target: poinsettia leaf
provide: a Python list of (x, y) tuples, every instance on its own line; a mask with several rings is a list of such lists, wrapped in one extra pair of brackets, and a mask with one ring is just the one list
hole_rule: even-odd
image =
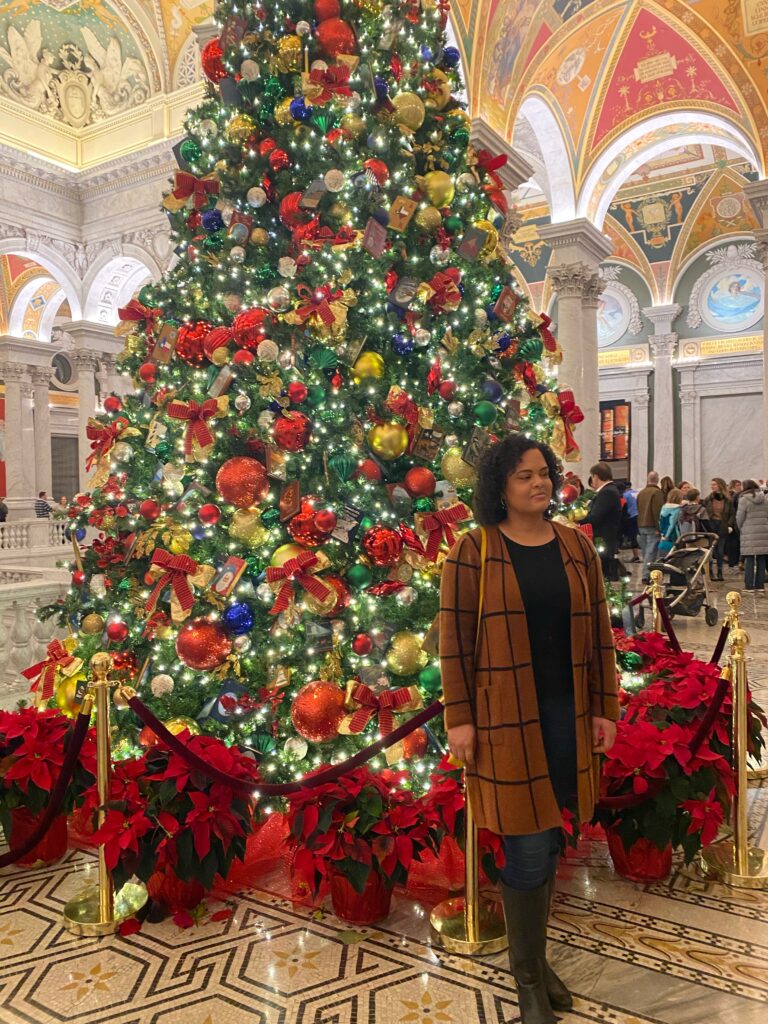
[(225, 908), (211, 914), (209, 919), (214, 922), (225, 921), (232, 917), (233, 911), (229, 908)]
[(118, 927), (118, 933), (122, 936), (129, 936), (138, 933), (141, 929), (141, 923), (135, 916), (122, 921)]
[(173, 915), (172, 919), (177, 926), (182, 929), (187, 929), (192, 927), (195, 925), (195, 921), (191, 914), (186, 910), (180, 910)]
[(370, 864), (366, 864), (349, 858), (346, 858), (336, 864), (336, 869), (340, 871), (348, 880), (357, 893), (362, 894), (364, 890), (371, 869)]

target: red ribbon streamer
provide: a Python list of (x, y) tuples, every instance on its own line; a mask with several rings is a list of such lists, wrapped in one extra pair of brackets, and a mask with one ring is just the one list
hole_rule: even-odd
[(22, 671), (22, 675), (29, 680), (34, 680), (31, 687), (32, 691), (41, 690), (41, 700), (46, 701), (53, 697), (55, 677), (57, 669), (65, 669), (71, 666), (77, 659), (72, 655), (68, 653), (59, 640), (55, 639), (48, 645), (46, 659)]
[(573, 427), (584, 420), (584, 414), (576, 403), (573, 391), (568, 388), (558, 393), (558, 397), (565, 436), (565, 454), (570, 454), (579, 450), (578, 446), (573, 433)]
[(462, 502), (428, 514), (426, 514), (422, 522), (428, 533), (425, 555), (431, 561), (436, 561), (443, 537), (450, 548), (456, 542), (452, 527), (459, 522), (466, 520), (471, 517), (471, 512)]
[(213, 177), (197, 178), (189, 172), (179, 170), (175, 171), (175, 185), (172, 195), (179, 200), (185, 200), (192, 197), (195, 210), (199, 209), (207, 203), (209, 196), (218, 194), (220, 187), (220, 182)]
[(158, 579), (146, 605), (147, 609), (150, 613), (154, 612), (160, 597), (165, 588), (170, 585), (182, 608), (185, 612), (189, 612), (193, 605), (194, 599), (193, 590), (186, 576), (197, 572), (198, 564), (188, 555), (174, 555), (163, 549), (155, 549), (150, 564), (160, 567), (163, 571)]
[(550, 329), (552, 322), (551, 318), (542, 312), (538, 314), (542, 322), (538, 328), (544, 347), (551, 352), (555, 352), (557, 347), (557, 343), (553, 333)]
[(214, 438), (206, 422), (218, 412), (218, 404), (216, 400), (211, 398), (200, 404), (195, 401), (183, 402), (171, 401), (167, 407), (167, 414), (172, 418), (187, 421), (187, 428), (184, 443), (184, 453), (188, 456), (192, 453), (195, 440), (203, 448), (213, 443)]
[(289, 559), (280, 567), (271, 566), (266, 568), (266, 580), (270, 583), (283, 581), (273, 605), (270, 610), (270, 615), (276, 615), (285, 610), (289, 605), (291, 598), (294, 594), (293, 582), (300, 585), (319, 601), (326, 601), (332, 590), (326, 584), (308, 571), (320, 563), (316, 555), (306, 550), (296, 557)]
[(351, 696), (360, 706), (353, 714), (348, 725), (349, 733), (358, 734), (362, 732), (373, 718), (378, 717), (379, 728), (382, 736), (387, 736), (394, 730), (394, 711), (404, 707), (413, 701), (413, 694), (409, 687), (403, 687), (376, 695), (371, 688), (361, 682), (352, 689)]

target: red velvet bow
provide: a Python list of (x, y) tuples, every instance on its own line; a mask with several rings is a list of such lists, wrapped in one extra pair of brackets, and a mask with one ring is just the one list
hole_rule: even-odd
[(538, 329), (545, 348), (550, 352), (555, 352), (557, 347), (556, 339), (550, 329), (552, 321), (544, 312), (538, 314), (542, 322), (539, 324)]
[(318, 600), (322, 602), (327, 600), (332, 589), (322, 581), (308, 571), (319, 564), (319, 560), (315, 554), (309, 551), (305, 551), (296, 557), (288, 560), (280, 567), (270, 566), (266, 568), (266, 581), (270, 583), (283, 581), (269, 614), (276, 615), (287, 608), (294, 593), (293, 582), (299, 584)]
[(399, 709), (405, 709), (413, 706), (414, 700), (413, 687), (402, 687), (395, 690), (385, 691), (377, 695), (367, 685), (360, 683), (353, 687), (350, 696), (359, 705), (346, 726), (350, 734), (360, 734), (372, 719), (378, 717), (379, 730), (384, 737), (394, 730), (394, 712)]
[(145, 321), (145, 330), (149, 335), (153, 332), (156, 320), (163, 315), (163, 310), (158, 308), (151, 308), (144, 305), (136, 299), (131, 299), (126, 306), (118, 309), (118, 316), (121, 321)]
[(147, 602), (146, 607), (150, 613), (154, 612), (160, 597), (165, 588), (170, 585), (182, 608), (186, 613), (191, 610), (194, 600), (193, 590), (186, 576), (196, 573), (199, 565), (188, 555), (174, 555), (164, 549), (156, 549), (153, 554), (150, 565), (160, 567), (162, 571)]
[(445, 539), (449, 549), (456, 542), (452, 527), (459, 522), (467, 520), (471, 517), (471, 510), (461, 502), (446, 508), (425, 515), (422, 521), (423, 526), (428, 534), (425, 555), (431, 561), (436, 561), (442, 540)]
[(96, 420), (90, 420), (86, 427), (86, 436), (91, 442), (92, 454), (86, 459), (86, 470), (90, 471), (93, 465), (103, 456), (109, 453), (118, 439), (120, 434), (128, 424), (124, 417), (120, 417), (109, 424), (103, 424)]
[(218, 411), (218, 404), (216, 399), (209, 398), (201, 404), (195, 401), (183, 402), (173, 401), (168, 404), (166, 411), (171, 418), (187, 421), (187, 428), (184, 443), (184, 450), (186, 457), (192, 453), (195, 440), (203, 448), (213, 443), (214, 439), (206, 421), (212, 418)]
[(413, 441), (418, 423), (419, 411), (416, 403), (404, 390), (393, 384), (388, 394), (385, 404), (386, 408), (406, 421), (406, 429), (409, 439), (409, 448)]
[(175, 185), (172, 195), (179, 200), (185, 200), (192, 197), (194, 208), (199, 209), (207, 204), (209, 196), (218, 194), (220, 187), (220, 182), (213, 176), (198, 178), (188, 172), (177, 170), (175, 174)]
[(565, 455), (580, 451), (573, 433), (573, 427), (584, 420), (584, 414), (576, 403), (573, 391), (568, 388), (558, 393), (560, 408), (560, 415), (563, 422), (565, 437)]
[(322, 105), (337, 96), (351, 97), (352, 92), (348, 85), (350, 74), (349, 68), (343, 65), (331, 65), (325, 70), (315, 69), (310, 72), (309, 80), (312, 86), (318, 87), (322, 90), (319, 95), (312, 95), (311, 105)]
[(36, 692), (40, 688), (40, 700), (46, 701), (53, 697), (56, 672), (60, 669), (65, 670), (72, 667), (79, 662), (82, 666), (82, 661), (67, 652), (60, 641), (55, 639), (48, 645), (46, 659), (22, 671), (22, 675), (29, 680), (34, 680), (31, 689)]
[(429, 305), (436, 311), (452, 310), (458, 308), (461, 300), (461, 293), (458, 286), (461, 278), (460, 270), (453, 267), (445, 271), (438, 271), (428, 283), (433, 293), (428, 300)]
[(299, 284), (296, 289), (298, 295), (304, 300), (304, 304), (296, 308), (295, 313), (305, 322), (313, 315), (317, 315), (327, 327), (332, 326), (335, 320), (335, 316), (329, 304), (329, 300), (339, 300), (344, 293), (339, 289), (335, 291), (326, 285), (311, 290), (306, 284)]

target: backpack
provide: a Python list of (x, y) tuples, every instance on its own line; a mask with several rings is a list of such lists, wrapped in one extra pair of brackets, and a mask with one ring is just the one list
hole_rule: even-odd
[(701, 516), (702, 506), (697, 503), (691, 503), (681, 506), (681, 508), (678, 520), (679, 531), (681, 535), (696, 533), (702, 528)]

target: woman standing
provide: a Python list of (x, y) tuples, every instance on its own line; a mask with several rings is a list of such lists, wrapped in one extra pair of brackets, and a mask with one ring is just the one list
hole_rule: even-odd
[(659, 482), (659, 486), (662, 492), (664, 502), (667, 502), (669, 494), (675, 487), (673, 479), (669, 476), (663, 476)]
[[(728, 488), (723, 478), (712, 478), (710, 486), (710, 493), (704, 502), (707, 519), (707, 531), (717, 535), (718, 539), (710, 565), (710, 578), (714, 580), (723, 581), (723, 564), (727, 539), (732, 517), (732, 504), (728, 494)], [(717, 561), (717, 578), (714, 574), (713, 561)]]
[(661, 509), (659, 525), (660, 537), (658, 548), (658, 556), (666, 556), (672, 548), (680, 533), (678, 523), (683, 495), (678, 488), (673, 488), (669, 493)]
[(740, 531), (741, 554), (745, 562), (745, 589), (765, 593), (766, 564), (768, 560), (768, 501), (765, 494), (754, 479), (743, 480), (743, 488), (739, 496), (737, 515), (737, 525)]
[(553, 1011), (571, 1008), (571, 995), (546, 962), (546, 927), (561, 842), (562, 808), (572, 801), (581, 822), (591, 819), (598, 787), (598, 755), (608, 750), (614, 741), (618, 711), (615, 659), (599, 556), (581, 531), (550, 522), (547, 514), (560, 482), (556, 460), (548, 446), (515, 434), (490, 448), (481, 466), (475, 497), (475, 514), (482, 527), (463, 534), (444, 563), (441, 586), (440, 649), (448, 742), (452, 754), (465, 763), (468, 793), (478, 825), (503, 835), (506, 855), (502, 884), (512, 969), (524, 1024), (554, 1024)]

